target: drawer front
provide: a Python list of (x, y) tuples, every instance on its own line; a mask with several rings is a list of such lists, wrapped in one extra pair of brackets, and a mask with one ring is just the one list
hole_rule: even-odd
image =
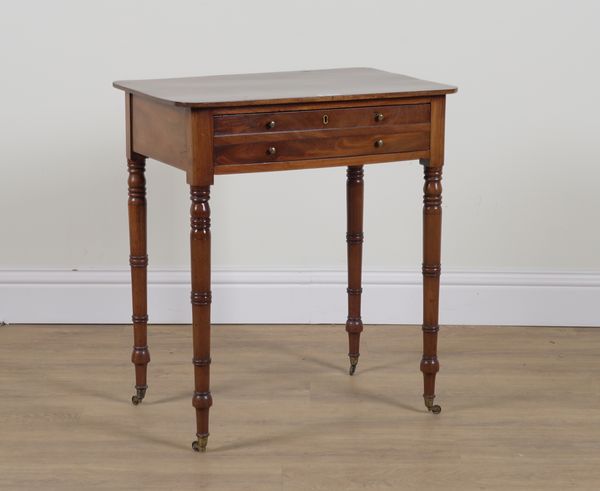
[(380, 127), (390, 125), (396, 125), (426, 123), (430, 122), (430, 104), (405, 104), (373, 107), (364, 107), (341, 109), (331, 109), (244, 114), (224, 115), (215, 115), (214, 120), (214, 129), (215, 135), (237, 134), (244, 133), (263, 133), (268, 134), (283, 131), (290, 131), (363, 127)]
[(291, 161), (298, 160), (382, 154), (416, 151), (429, 149), (430, 139), (430, 125), (425, 123), (399, 126), (389, 126), (378, 128), (358, 128), (293, 132), (280, 132), (269, 135), (255, 134), (214, 137), (214, 160), (217, 165)]

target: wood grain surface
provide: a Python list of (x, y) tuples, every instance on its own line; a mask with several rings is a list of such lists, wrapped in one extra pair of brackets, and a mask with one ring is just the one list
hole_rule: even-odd
[[(377, 128), (353, 128), (349, 129), (284, 132), (269, 134), (245, 134), (214, 137), (214, 159), (216, 165), (232, 165), (249, 163), (278, 162), (311, 159), (326, 159), (340, 157), (364, 155), (379, 155), (387, 153), (396, 153), (429, 150), (430, 140), (430, 131), (429, 124), (423, 123), (418, 125), (388, 126)], [(376, 146), (376, 142), (380, 142), (381, 146)], [(268, 153), (271, 148), (274, 153)]]
[(382, 98), (441, 95), (457, 92), (455, 87), (370, 68), (342, 68), (340, 69), (314, 70), (180, 78), (120, 81), (114, 82), (114, 87), (136, 94), (187, 107), (207, 107), (256, 105), (272, 103), (287, 103), (321, 101), (365, 100)]
[(279, 131), (290, 131), (328, 129), (366, 127), (380, 127), (384, 125), (401, 125), (413, 123), (430, 123), (430, 104), (404, 104), (406, 105), (377, 106), (346, 108), (331, 108), (325, 107), (315, 110), (292, 111), (246, 114), (216, 115), (214, 119), (215, 135), (226, 134), (253, 133), (275, 133)]
[(444, 409), (438, 417), (425, 412), (420, 389), (421, 375), (415, 368), (421, 356), (420, 327), (364, 326), (359, 369), (354, 377), (348, 377), (347, 338), (343, 326), (218, 326), (213, 327), (211, 386), (219, 410), (211, 414), (211, 440), (207, 453), (198, 455), (189, 448), (195, 418), (190, 406), (192, 340), (190, 326), (149, 326), (149, 340), (152, 346), (151, 389), (140, 407), (131, 406), (131, 326), (0, 326), (0, 490), (154, 490), (179, 489), (289, 491), (334, 490), (596, 490), (600, 481), (600, 330), (569, 328), (478, 328), (442, 326), (443, 365), (437, 397)]

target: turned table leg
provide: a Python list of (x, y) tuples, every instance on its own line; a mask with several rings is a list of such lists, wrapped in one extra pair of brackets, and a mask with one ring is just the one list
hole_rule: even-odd
[(347, 246), (348, 276), (348, 316), (346, 325), (349, 341), (349, 355), (350, 365), (349, 374), (354, 375), (360, 354), (359, 346), (360, 342), (360, 334), (363, 329), (361, 317), (361, 299), (362, 289), (361, 284), (362, 262), (363, 226), (363, 203), (364, 199), (363, 166), (349, 166), (347, 170), (347, 232), (346, 236)]
[(129, 196), (128, 205), (130, 245), (130, 259), (132, 290), (132, 300), (133, 312), (132, 319), (134, 335), (134, 343), (132, 355), (132, 361), (135, 366), (136, 385), (135, 383), (136, 394), (132, 398), (132, 403), (137, 406), (144, 398), (147, 388), (147, 368), (150, 358), (147, 342), (147, 268), (148, 260), (146, 244), (146, 194), (144, 173), (145, 169), (145, 157), (134, 154), (128, 161), (128, 192)]
[(193, 357), (195, 388), (192, 403), (196, 411), (197, 433), (197, 440), (192, 443), (192, 448), (196, 451), (205, 451), (209, 434), (209, 409), (212, 404), (212, 397), (209, 389), (210, 363), (210, 334), (211, 326), (210, 322), (211, 296), (211, 254), (210, 209), (209, 205), (210, 191), (210, 186), (191, 186), (191, 230), (190, 234), (191, 244), (191, 265), (192, 287), (191, 297), (193, 324)]
[(439, 414), (442, 408), (438, 405), (434, 405), (435, 393), (435, 380), (439, 367), (437, 355), (437, 339), (439, 328), (438, 322), (439, 300), (439, 283), (441, 268), (440, 262), (441, 244), (442, 194), (442, 166), (434, 167), (427, 163), (424, 168), (424, 174), (425, 180), (424, 189), (423, 228), (423, 263), (422, 267), (423, 279), (423, 355), (420, 367), (424, 377), (424, 402), (428, 410), (435, 414)]

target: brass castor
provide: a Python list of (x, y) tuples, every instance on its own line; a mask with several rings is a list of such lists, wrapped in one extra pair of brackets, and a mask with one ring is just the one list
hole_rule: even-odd
[(358, 362), (358, 356), (349, 356), (350, 362), (349, 375), (351, 376), (355, 373)]
[(200, 437), (196, 440), (192, 442), (192, 449), (196, 452), (206, 452), (207, 442), (208, 438), (208, 434), (207, 436)]
[(432, 397), (425, 396), (424, 399), (425, 406), (427, 407), (428, 411), (434, 414), (439, 414), (441, 411), (441, 406), (439, 405), (434, 405), (433, 403), (434, 399), (433, 395)]
[(145, 388), (136, 388), (136, 393), (132, 398), (132, 404), (135, 405), (139, 405), (142, 401), (144, 399), (147, 388), (148, 387), (143, 387)]

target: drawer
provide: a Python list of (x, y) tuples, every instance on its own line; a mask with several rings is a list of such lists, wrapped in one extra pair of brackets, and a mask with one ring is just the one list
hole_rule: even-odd
[(331, 130), (280, 132), (269, 134), (256, 134), (221, 136), (214, 136), (214, 160), (217, 165), (224, 165), (318, 159), (416, 151), (429, 149), (430, 139), (430, 125), (426, 123), (398, 126), (389, 126), (378, 128), (354, 128)]
[(361, 126), (368, 127), (375, 127), (419, 123), (426, 123), (430, 121), (430, 104), (405, 104), (396, 105), (347, 108), (343, 109), (327, 109), (263, 113), (220, 115), (214, 116), (214, 129), (215, 135), (250, 133), (273, 133), (281, 131), (352, 128)]

